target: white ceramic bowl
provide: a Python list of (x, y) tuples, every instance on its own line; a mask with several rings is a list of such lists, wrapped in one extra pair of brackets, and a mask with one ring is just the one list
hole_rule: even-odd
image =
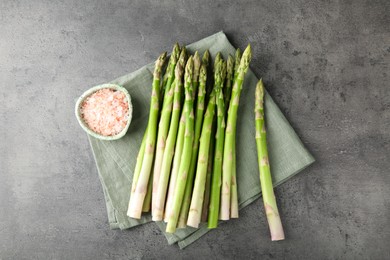
[[(131, 98), (127, 90), (120, 85), (114, 84), (108, 83), (110, 84), (104, 84), (93, 87), (88, 90), (81, 95), (76, 102), (75, 111), (76, 116), (79, 123), (85, 132), (94, 137), (101, 140), (116, 140), (124, 136), (128, 129), (131, 122), (133, 109), (132, 108)], [(83, 119), (81, 115), (81, 106), (84, 100), (89, 96), (95, 92), (101, 89), (105, 89), (106, 88), (112, 89), (123, 92), (126, 96), (129, 107), (129, 115), (127, 123), (124, 129), (119, 133), (113, 136), (105, 136), (97, 133), (90, 129)]]

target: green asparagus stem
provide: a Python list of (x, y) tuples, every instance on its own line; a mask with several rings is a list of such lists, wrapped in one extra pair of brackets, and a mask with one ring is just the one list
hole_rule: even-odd
[(191, 201), (191, 197), (193, 189), (194, 177), (195, 171), (197, 166), (197, 162), (199, 145), (199, 140), (201, 132), (202, 126), (205, 107), (206, 84), (207, 76), (207, 72), (206, 67), (203, 63), (200, 69), (199, 82), (199, 87), (198, 91), (196, 108), (195, 125), (195, 134), (193, 147), (190, 168), (188, 176), (182, 205), (179, 217), (178, 226), (180, 228), (184, 228), (186, 225), (189, 210)]
[(177, 136), (176, 144), (175, 146), (173, 162), (169, 184), (168, 192), (166, 202), (164, 220), (166, 222), (168, 222), (168, 218), (170, 214), (172, 207), (173, 201), (173, 197), (175, 190), (176, 186), (176, 182), (179, 171), (181, 161), (181, 157), (183, 149), (184, 143), (184, 139), (186, 124), (186, 114), (184, 110), (185, 109), (182, 109), (181, 114)]
[(193, 141), (194, 137), (194, 120), (193, 97), (194, 97), (193, 90), (192, 80), (193, 74), (193, 60), (192, 55), (188, 60), (186, 65), (185, 74), (185, 101), (186, 125), (184, 140), (183, 150), (182, 155), (179, 171), (176, 181), (176, 185), (173, 197), (173, 201), (171, 211), (169, 212), (168, 221), (167, 225), (166, 232), (171, 233), (175, 232), (185, 189), (187, 180), (187, 176), (189, 171), (191, 161)]
[[(142, 165), (142, 161), (144, 156), (146, 144), (147, 130), (147, 128), (146, 128), (141, 144), (139, 152), (137, 156), (136, 166), (134, 171), (132, 184), (131, 193), (132, 194), (133, 194), (136, 188), (136, 184), (141, 170)], [(142, 212), (149, 212), (150, 210), (150, 206), (152, 190), (152, 183), (149, 178), (148, 188), (148, 189), (143, 205)], [(152, 174), (151, 176), (150, 178), (152, 178)]]
[(206, 179), (204, 197), (203, 203), (202, 210), (201, 222), (207, 222), (208, 220), (208, 215), (210, 198), (211, 190), (211, 181), (213, 169), (214, 154), (215, 142), (215, 138), (214, 138), (216, 130), (216, 124), (215, 119), (214, 117), (211, 136), (209, 148), (209, 152), (208, 159), (207, 168)]
[[(137, 157), (137, 162), (136, 162), (133, 176), (133, 180), (131, 185), (131, 189), (130, 196), (135, 192), (135, 188), (137, 187), (137, 183), (139, 175), (140, 171), (141, 173), (142, 161), (144, 157), (144, 156), (146, 144), (146, 138), (148, 130), (147, 126), (146, 129), (144, 133), (144, 137), (142, 139), (141, 146), (139, 149)], [(145, 202), (144, 205), (142, 207), (142, 212), (148, 212), (146, 211), (147, 207)]]
[[(204, 117), (204, 122), (202, 126), (202, 130), (200, 140), (200, 144), (196, 170), (194, 187), (192, 196), (191, 201), (189, 215), (187, 221), (187, 225), (194, 227), (197, 227), (199, 223), (204, 192), (205, 182), (207, 172), (207, 168), (210, 142), (213, 137), (211, 136), (212, 132), (212, 127), (215, 110), (215, 93), (212, 91), (209, 101)], [(200, 203), (200, 209), (198, 208)]]
[(150, 174), (148, 185), (147, 192), (143, 203), (142, 212), (149, 212), (151, 207), (152, 193), (153, 176), (154, 175)]
[[(230, 218), (237, 218), (239, 217), (238, 208), (238, 193), (237, 189), (236, 170), (236, 142), (233, 142), (233, 158), (232, 171), (231, 190), (230, 212)], [(236, 130), (235, 130), (233, 135), (236, 136)]]
[(138, 219), (141, 217), (143, 203), (147, 192), (147, 188), (152, 167), (155, 149), (157, 130), (157, 125), (159, 113), (159, 105), (161, 69), (163, 65), (166, 58), (166, 52), (159, 56), (155, 64), (154, 77), (153, 82), (151, 99), (150, 106), (150, 111), (148, 123), (148, 129), (146, 141), (145, 152), (143, 159), (142, 164), (141, 170), (137, 181), (136, 182), (136, 188), (130, 199), (129, 206), (127, 214), (130, 217)]
[(256, 141), (258, 156), (258, 160), (260, 175), (260, 180), (263, 200), (265, 211), (267, 218), (270, 230), (271, 236), (272, 241), (284, 240), (285, 238), (283, 228), (278, 210), (273, 188), (272, 180), (269, 163), (266, 139), (266, 131), (264, 119), (264, 88), (262, 80), (260, 79), (256, 86), (255, 101), (255, 117), (256, 137)]
[(237, 118), (237, 114), (239, 102), (240, 95), (245, 75), (248, 69), (251, 58), (251, 48), (249, 44), (243, 54), (237, 72), (237, 76), (233, 85), (232, 94), (230, 105), (228, 112), (227, 126), (226, 127), (223, 161), (222, 189), (221, 194), (221, 203), (220, 216), (221, 220), (228, 220), (230, 217), (231, 184), (233, 163), (233, 151), (235, 139), (234, 133), (235, 133)]
[(181, 98), (183, 85), (182, 78), (185, 63), (186, 59), (186, 52), (182, 51), (178, 62), (175, 69), (174, 95), (172, 115), (166, 145), (163, 158), (162, 163), (159, 181), (157, 187), (156, 197), (155, 202), (155, 206), (153, 209), (153, 221), (159, 221), (163, 220), (164, 213), (164, 209), (168, 183), (171, 170), (172, 161), (174, 153), (174, 149), (177, 137), (181, 108)]
[(166, 140), (168, 134), (169, 126), (170, 121), (172, 112), (174, 87), (173, 84), (175, 68), (180, 52), (179, 44), (175, 44), (169, 61), (170, 61), (168, 69), (169, 71), (168, 79), (166, 84), (163, 103), (158, 129), (157, 144), (154, 164), (153, 179), (152, 207), (152, 218), (154, 215), (154, 211), (156, 195), (159, 179), (161, 166), (164, 152), (165, 148)]
[(136, 189), (138, 179), (141, 171), (142, 163), (145, 151), (147, 135), (148, 128), (146, 128), (141, 144), (140, 149), (137, 156), (136, 164), (135, 169), (133, 175), (132, 185), (131, 189), (131, 193), (130, 197), (132, 196)]
[[(216, 228), (218, 224), (219, 208), (220, 203), (221, 187), (222, 166), (223, 152), (224, 148), (225, 130), (225, 114), (224, 99), (222, 87), (226, 74), (226, 62), (222, 62), (221, 65), (222, 70), (220, 78), (219, 88), (216, 89), (216, 93), (218, 97), (217, 102), (217, 121), (216, 138), (214, 158), (212, 179), (211, 186), (211, 194), (209, 207), (208, 220), (208, 228)], [(218, 82), (217, 76), (215, 81)]]

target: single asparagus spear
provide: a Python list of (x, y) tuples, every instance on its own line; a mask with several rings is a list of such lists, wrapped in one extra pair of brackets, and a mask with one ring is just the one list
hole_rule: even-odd
[(221, 205), (220, 216), (221, 220), (228, 220), (230, 217), (231, 184), (233, 162), (233, 151), (235, 139), (234, 135), (236, 127), (238, 106), (239, 104), (239, 99), (245, 75), (248, 69), (251, 58), (251, 48), (249, 44), (243, 54), (237, 72), (237, 76), (233, 85), (232, 94), (230, 105), (228, 112), (227, 124), (226, 128), (223, 161), (222, 189), (221, 194)]
[(177, 137), (180, 116), (181, 108), (181, 97), (183, 85), (182, 78), (185, 63), (186, 59), (186, 52), (182, 51), (178, 62), (175, 69), (174, 95), (172, 116), (169, 129), (169, 133), (167, 139), (166, 146), (163, 157), (159, 181), (158, 183), (155, 201), (155, 205), (153, 213), (153, 221), (159, 221), (163, 220), (163, 216), (168, 183), (171, 169), (173, 154), (174, 156), (174, 149)]
[[(239, 215), (238, 210), (238, 194), (237, 190), (236, 169), (236, 141), (234, 141), (233, 144), (233, 161), (232, 174), (231, 187), (230, 216), (232, 218), (238, 218)], [(232, 79), (233, 83), (235, 81), (234, 80), (237, 76), (238, 69), (240, 62), (241, 57), (241, 53), (240, 49), (237, 49), (235, 55), (235, 61), (236, 59), (234, 71), (234, 76)], [(233, 136), (236, 137), (236, 129), (234, 129), (234, 131)]]
[(179, 217), (178, 226), (180, 228), (185, 228), (186, 224), (191, 201), (191, 197), (193, 189), (194, 176), (197, 165), (198, 152), (199, 146), (199, 140), (201, 132), (205, 107), (206, 82), (207, 78), (207, 72), (206, 67), (203, 63), (200, 69), (199, 85), (196, 108), (195, 127), (195, 135), (192, 153), (190, 169), (188, 175), (187, 182), (182, 205)]
[(130, 217), (138, 219), (141, 217), (143, 203), (145, 198), (146, 193), (152, 166), (154, 156), (156, 139), (157, 131), (157, 126), (159, 111), (159, 97), (160, 87), (161, 69), (163, 65), (166, 58), (166, 52), (159, 56), (159, 57), (156, 61), (155, 65), (151, 99), (150, 106), (150, 111), (148, 123), (146, 143), (145, 149), (145, 153), (143, 158), (142, 165), (140, 173), (136, 182), (136, 188), (130, 199), (129, 206), (127, 214)]
[(225, 87), (226, 85), (224, 93), (225, 92), (224, 96), (225, 100), (225, 109), (227, 112), (229, 105), (231, 96), (233, 80), (234, 76), (234, 58), (230, 55), (229, 54), (227, 61), (227, 72), (225, 85)]
[(177, 61), (179, 57), (180, 51), (178, 44), (175, 44), (172, 53), (170, 57), (170, 64), (168, 68), (169, 72), (168, 78), (165, 90), (164, 97), (163, 105), (159, 123), (158, 132), (156, 152), (154, 164), (153, 179), (152, 207), (152, 218), (154, 214), (154, 208), (156, 195), (163, 155), (164, 153), (167, 135), (168, 135), (169, 125), (171, 117), (172, 112), (174, 87), (172, 83), (174, 79), (174, 72)]
[(271, 236), (272, 241), (284, 240), (285, 237), (274, 193), (269, 163), (266, 139), (266, 131), (264, 119), (264, 88), (262, 80), (260, 79), (256, 86), (255, 101), (255, 116), (256, 138), (256, 142), (258, 154), (258, 162), (259, 166), (261, 187), (264, 206), (270, 230)]
[[(182, 150), (183, 150), (185, 130), (185, 126), (186, 118), (184, 109), (182, 109), (181, 114), (177, 136), (176, 144), (175, 145), (173, 162), (169, 184), (168, 192), (166, 201), (164, 219), (165, 222), (168, 222), (168, 217), (171, 210), (173, 198), (174, 191), (175, 191), (177, 175), (178, 175), (181, 159)], [(182, 51), (184, 50), (186, 55), (186, 50), (183, 46)], [(183, 64), (184, 68), (185, 64)]]
[(192, 93), (193, 89), (192, 83), (193, 69), (193, 59), (191, 55), (187, 62), (185, 72), (185, 81), (184, 85), (185, 89), (185, 103), (184, 107), (186, 115), (186, 124), (185, 131), (184, 142), (181, 161), (178, 175), (176, 181), (176, 185), (173, 197), (171, 211), (169, 212), (167, 225), (166, 232), (171, 233), (175, 232), (185, 189), (187, 180), (187, 176), (189, 171), (191, 161), (193, 141), (194, 137), (194, 117), (193, 100), (194, 94)]
[[(215, 129), (215, 124), (213, 120), (213, 124), (210, 143), (209, 148), (210, 146), (209, 152), (208, 167), (207, 165), (206, 183), (205, 192), (203, 205), (202, 208), (202, 217), (201, 221), (203, 222), (207, 222), (207, 217), (209, 202), (210, 191), (211, 183), (212, 165), (214, 150), (214, 145), (215, 137), (214, 139)], [(210, 54), (208, 50), (207, 49), (203, 55), (202, 62), (206, 67), (207, 69), (209, 62), (210, 58)], [(207, 93), (207, 89), (206, 87), (206, 91)]]
[(224, 99), (222, 87), (226, 74), (226, 62), (223, 62), (222, 65), (221, 81), (219, 89), (215, 89), (218, 96), (217, 101), (217, 122), (216, 137), (214, 158), (212, 179), (211, 186), (211, 194), (209, 207), (208, 218), (208, 228), (216, 228), (218, 224), (219, 209), (221, 192), (222, 163), (224, 147), (225, 131), (225, 114)]

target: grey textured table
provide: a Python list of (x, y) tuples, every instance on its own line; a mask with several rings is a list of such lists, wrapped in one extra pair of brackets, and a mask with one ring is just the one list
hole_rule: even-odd
[[(390, 100), (389, 96), (390, 1), (254, 1), (226, 6), (224, 2), (191, 1), (187, 3), (170, 1), (116, 1), (110, 5), (102, 1), (15, 1), (1, 0), (0, 5), (0, 137), (0, 259), (31, 259), (170, 258), (278, 258), (299, 259), (390, 258)], [(275, 243), (270, 241), (262, 206), (260, 200), (243, 211), (239, 220), (227, 223), (181, 252), (176, 246), (168, 246), (165, 239), (153, 223), (125, 231), (111, 231), (108, 226), (103, 194), (86, 135), (77, 124), (73, 112), (74, 100), (89, 87), (118, 77), (154, 60), (162, 50), (170, 50), (173, 42), (190, 43), (224, 29), (233, 45), (243, 48), (250, 41), (254, 51), (252, 69), (265, 80), (267, 88), (304, 142), (317, 159), (315, 164), (276, 190), (287, 237), (286, 241)]]

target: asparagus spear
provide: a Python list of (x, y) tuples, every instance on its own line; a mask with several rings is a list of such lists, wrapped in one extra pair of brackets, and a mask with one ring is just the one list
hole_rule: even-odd
[(159, 112), (159, 97), (160, 87), (161, 69), (163, 65), (166, 58), (166, 52), (161, 54), (156, 61), (155, 65), (151, 99), (146, 141), (145, 152), (143, 159), (140, 173), (136, 182), (136, 187), (134, 193), (131, 194), (127, 216), (138, 219), (141, 217), (143, 202), (145, 198), (146, 193), (152, 166), (154, 156), (156, 139), (157, 131), (157, 124)]
[[(185, 125), (186, 120), (185, 113), (184, 109), (182, 109), (181, 114), (178, 132), (177, 134), (177, 138), (174, 151), (174, 155), (173, 162), (169, 184), (168, 192), (166, 201), (164, 221), (168, 223), (168, 216), (171, 209), (173, 199), (173, 195), (175, 190), (176, 185), (176, 181), (179, 170), (181, 160), (181, 156), (183, 148), (184, 143)], [(185, 47), (181, 48), (184, 49), (184, 50), (186, 54), (186, 50)], [(184, 68), (184, 63), (183, 66)]]
[(175, 232), (184, 193), (191, 161), (193, 141), (194, 137), (194, 128), (193, 93), (192, 79), (193, 75), (193, 59), (191, 55), (187, 62), (185, 72), (185, 106), (186, 121), (183, 150), (181, 157), (181, 161), (178, 175), (176, 181), (176, 185), (174, 193), (172, 202), (172, 206), (168, 216), (168, 221), (167, 225), (166, 232), (171, 233)]
[(192, 152), (191, 163), (188, 177), (184, 196), (182, 205), (179, 217), (178, 227), (182, 228), (186, 226), (187, 219), (191, 201), (191, 197), (193, 189), (194, 176), (197, 165), (198, 152), (199, 146), (199, 140), (201, 132), (202, 126), (205, 107), (205, 102), (206, 86), (207, 74), (206, 67), (203, 63), (200, 69), (199, 85), (196, 108), (195, 129), (195, 135), (193, 148)]
[(173, 101), (173, 96), (174, 88), (172, 83), (174, 78), (174, 72), (177, 61), (179, 57), (180, 51), (179, 45), (175, 44), (169, 61), (170, 61), (168, 69), (169, 73), (165, 89), (163, 105), (159, 124), (157, 142), (156, 152), (154, 164), (153, 179), (152, 207), (152, 217), (154, 214), (154, 208), (157, 189), (162, 161), (163, 156), (165, 148), (166, 140), (168, 134), (170, 118), (171, 118)]
[[(205, 189), (204, 200), (202, 208), (202, 216), (201, 221), (203, 222), (207, 222), (207, 216), (209, 201), (209, 196), (211, 183), (212, 163), (212, 159), (214, 152), (214, 139), (215, 138), (211, 138), (209, 148), (210, 146), (209, 153), (209, 157), (206, 176), (206, 185)], [(202, 61), (202, 62), (206, 67), (207, 69), (209, 62), (210, 58), (210, 54), (208, 50), (206, 50), (203, 56)], [(215, 133), (214, 128), (214, 121), (213, 124), (211, 136), (212, 137), (213, 137), (214, 133)], [(207, 93), (207, 87), (206, 89), (206, 95)]]
[[(211, 186), (211, 194), (209, 207), (208, 220), (208, 228), (216, 228), (218, 223), (219, 208), (220, 202), (221, 187), (222, 165), (222, 160), (224, 148), (225, 130), (225, 115), (224, 98), (222, 88), (226, 73), (226, 61), (222, 65), (221, 81), (219, 89), (215, 89), (218, 96), (217, 103), (217, 127), (215, 149), (213, 167), (212, 181)], [(217, 77), (216, 80), (217, 83)]]
[(160, 176), (158, 183), (155, 202), (155, 206), (153, 209), (153, 221), (160, 221), (163, 219), (163, 215), (167, 190), (173, 155), (174, 155), (174, 149), (178, 132), (178, 128), (180, 116), (181, 108), (181, 97), (183, 85), (182, 78), (185, 63), (186, 59), (186, 54), (185, 50), (181, 52), (175, 71), (174, 95), (172, 116), (169, 129), (169, 133), (167, 139), (166, 146), (163, 157), (161, 169)]
[[(232, 173), (231, 188), (230, 215), (231, 218), (238, 218), (239, 215), (238, 210), (238, 194), (237, 190), (236, 169), (236, 144), (234, 141), (233, 146), (233, 162)], [(233, 81), (234, 83), (234, 80), (237, 76), (238, 69), (240, 62), (241, 57), (241, 53), (240, 49), (237, 49), (235, 55), (236, 62), (235, 63), (234, 74)], [(233, 137), (234, 136), (236, 136), (236, 129), (234, 129)]]
[(223, 220), (228, 220), (230, 217), (231, 184), (233, 161), (233, 151), (235, 139), (234, 135), (236, 127), (238, 106), (239, 104), (239, 99), (242, 88), (244, 77), (248, 69), (251, 58), (251, 48), (249, 44), (243, 54), (241, 59), (240, 64), (237, 70), (237, 76), (234, 83), (232, 91), (232, 95), (230, 105), (228, 112), (228, 116), (226, 130), (223, 159), (222, 191), (221, 192), (221, 205), (220, 218)]
[(263, 201), (271, 235), (271, 241), (284, 240), (285, 237), (283, 229), (274, 194), (267, 149), (266, 136), (266, 132), (264, 118), (264, 88), (262, 80), (260, 79), (256, 86), (255, 103), (255, 116), (256, 138), (256, 142), (258, 154), (258, 160)]

